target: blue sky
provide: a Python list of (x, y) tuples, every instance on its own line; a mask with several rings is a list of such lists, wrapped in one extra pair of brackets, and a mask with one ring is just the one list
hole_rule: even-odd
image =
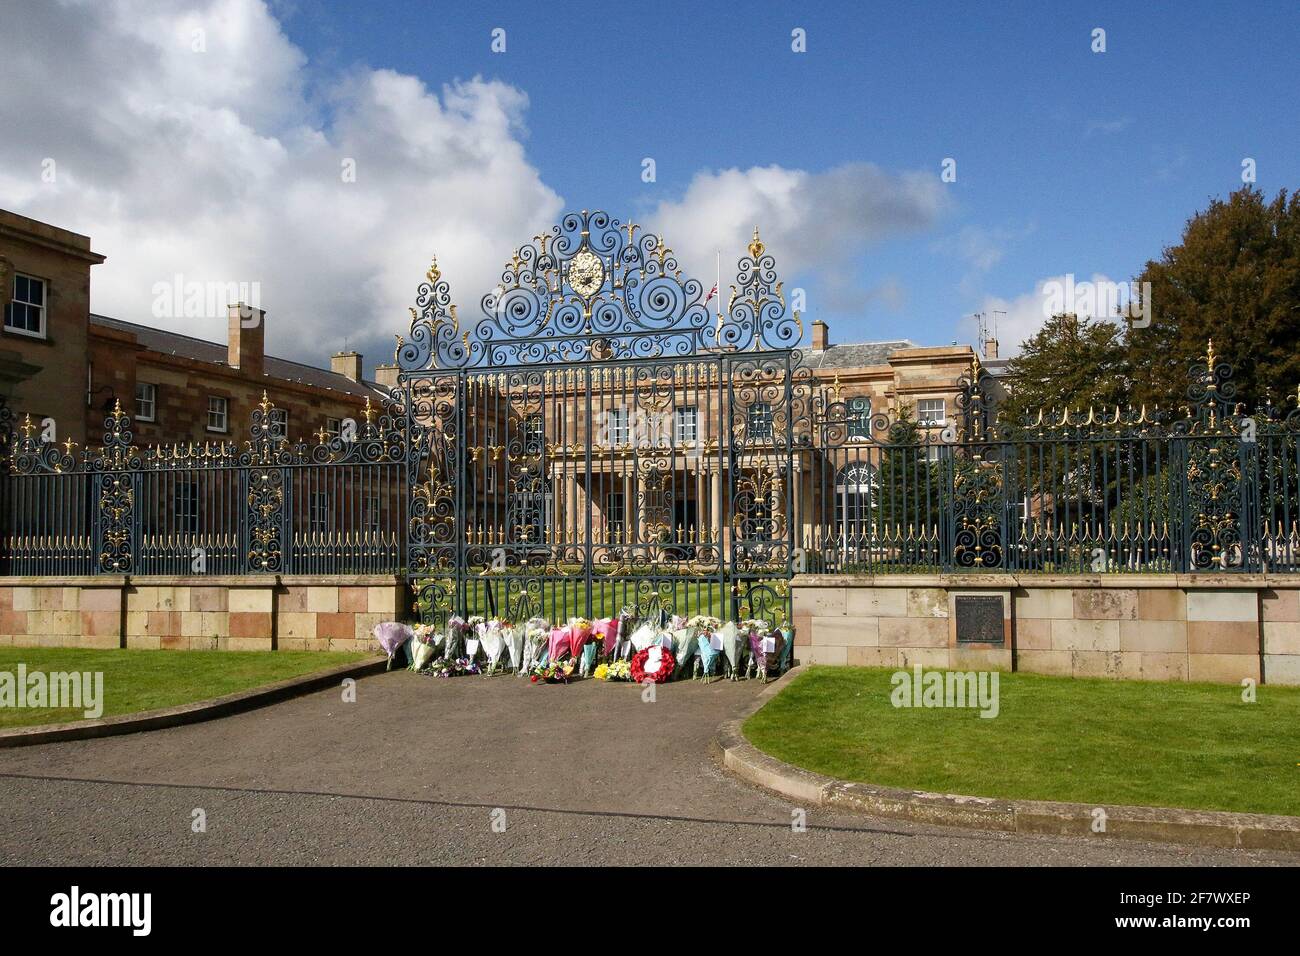
[[(318, 363), (343, 344), (364, 349), (368, 366), (387, 359), (429, 258), (436, 253), (464, 317), (471, 317), (513, 247), (546, 228), (566, 209), (601, 208), (659, 230), (707, 289), (721, 248), (726, 282), (756, 220), (789, 287), (806, 290), (806, 317), (829, 320), (834, 341), (908, 337), (924, 345), (974, 340), (971, 313), (999, 309), (1004, 350), (1042, 322), (1043, 281), (1067, 274), (1127, 281), (1178, 237), (1188, 216), (1241, 185), (1242, 159), (1255, 160), (1259, 186), (1270, 196), (1300, 184), (1300, 98), (1295, 71), (1299, 3), (709, 3), (337, 2), (317, 0), (16, 0), (0, 40), (7, 81), (0, 88), (0, 206), (86, 233), (109, 260), (93, 272), (95, 310), (215, 339), (225, 334), (223, 316), (159, 314), (155, 289), (174, 280), (257, 283), (274, 352)], [(506, 53), (491, 52), (491, 30), (506, 30)], [(791, 51), (792, 29), (806, 30), (807, 53)], [(944, 159), (956, 160), (957, 182), (939, 181)], [(1105, 53), (1092, 52), (1094, 28), (1105, 29)], [(655, 160), (655, 182), (641, 181), (644, 158)], [(355, 162), (355, 182), (340, 181), (340, 164)]]
[[(957, 319), (981, 308), (987, 296), (1013, 297), (1030, 290), (1037, 279), (1068, 272), (1128, 279), (1177, 237), (1187, 216), (1240, 185), (1242, 157), (1255, 158), (1259, 184), (1268, 194), (1300, 184), (1300, 131), (1294, 50), (1300, 35), (1300, 6), (1294, 3), (880, 4), (849, 3), (619, 4), (451, 3), (301, 4), (283, 22), (288, 35), (322, 65), (343, 66), (359, 61), (418, 75), (431, 85), (477, 74), (506, 81), (527, 92), (528, 156), (567, 204), (638, 216), (666, 196), (679, 196), (700, 169), (778, 165), (815, 171), (862, 159), (892, 170), (939, 170), (944, 157), (957, 159), (957, 182), (946, 185), (952, 204), (933, 229), (884, 240), (853, 260), (868, 285), (897, 278), (902, 299), (869, 305), (860, 315), (828, 315), (839, 338), (904, 336), (944, 343), (958, 333)], [(487, 38), (495, 26), (507, 30), (507, 53), (492, 54)], [(959, 254), (964, 234), (972, 256), (998, 259), (983, 270)], [(790, 30), (807, 29), (807, 53), (792, 53)], [(656, 159), (657, 183), (641, 183), (641, 159)], [(1091, 52), (1093, 28), (1106, 30), (1106, 53)], [(810, 313), (818, 314), (815, 277), (794, 276), (810, 283)]]

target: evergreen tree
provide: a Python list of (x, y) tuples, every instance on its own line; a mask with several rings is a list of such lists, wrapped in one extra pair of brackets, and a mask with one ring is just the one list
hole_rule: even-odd
[(1270, 391), (1276, 401), (1293, 394), (1300, 377), (1300, 276), (1300, 197), (1282, 190), (1271, 203), (1255, 187), (1245, 186), (1223, 201), (1216, 199), (1188, 221), (1179, 244), (1166, 248), (1161, 258), (1148, 262), (1137, 282), (1150, 282), (1151, 326), (1128, 330), (1128, 362), (1135, 385), (1134, 399), (1150, 406), (1175, 407), (1185, 402), (1188, 366), (1205, 355), (1207, 340), (1213, 339), (1217, 355), (1233, 365), (1238, 398), (1250, 409)]
[(1012, 378), (1010, 393), (1001, 405), (1002, 420), (1013, 425), (1035, 421), (1039, 410), (1085, 409), (1091, 407), (1112, 409), (1129, 403), (1132, 389), (1121, 327), (1114, 322), (1078, 317), (1072, 314), (1059, 314), (1051, 317), (1022, 347), (1022, 352), (1008, 363), (1008, 370)]

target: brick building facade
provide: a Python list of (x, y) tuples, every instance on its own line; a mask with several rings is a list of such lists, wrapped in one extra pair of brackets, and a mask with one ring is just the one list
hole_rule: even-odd
[(381, 387), (362, 378), (362, 357), (353, 351), (333, 356), (329, 370), (264, 354), (265, 313), (235, 303), (229, 306), (227, 342), (212, 342), (90, 312), (90, 268), (104, 261), (85, 236), (0, 209), (0, 300), (5, 314), (0, 339), (0, 391), (17, 419), (54, 420), (56, 441), (95, 444), (102, 438), (105, 417), (117, 401), (133, 419), (135, 439), (141, 445), (244, 439), (253, 409), (264, 394), (286, 418), (289, 438), (310, 440), (322, 431), (335, 432), (344, 418), (357, 418), (368, 399), (375, 403), (384, 393)]

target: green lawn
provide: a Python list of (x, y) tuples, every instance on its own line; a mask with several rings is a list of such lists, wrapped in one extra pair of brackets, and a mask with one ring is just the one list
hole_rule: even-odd
[[(34, 671), (103, 672), (103, 717), (155, 709), (217, 697), (371, 657), (364, 653), (282, 651), (266, 652), (183, 651), (0, 647), (0, 671), (16, 675), (19, 663), (24, 663), (29, 674)], [(0, 729), (39, 724), (67, 722), (84, 718), (84, 710), (0, 706)]]
[(1119, 805), (1146, 805), (1300, 815), (1300, 688), (1259, 687), (1255, 703), (1243, 703), (1241, 686), (1077, 679), (1001, 673), (998, 717), (985, 720), (973, 709), (893, 707), (890, 668), (811, 667), (745, 723), (743, 732), (757, 747), (786, 762), (834, 777), (895, 787), (984, 796)]

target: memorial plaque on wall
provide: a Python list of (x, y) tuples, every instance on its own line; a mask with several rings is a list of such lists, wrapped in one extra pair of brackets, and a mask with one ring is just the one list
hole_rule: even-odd
[(957, 643), (986, 643), (1000, 645), (1004, 644), (1004, 601), (1001, 595), (959, 595), (955, 597), (956, 637)]

